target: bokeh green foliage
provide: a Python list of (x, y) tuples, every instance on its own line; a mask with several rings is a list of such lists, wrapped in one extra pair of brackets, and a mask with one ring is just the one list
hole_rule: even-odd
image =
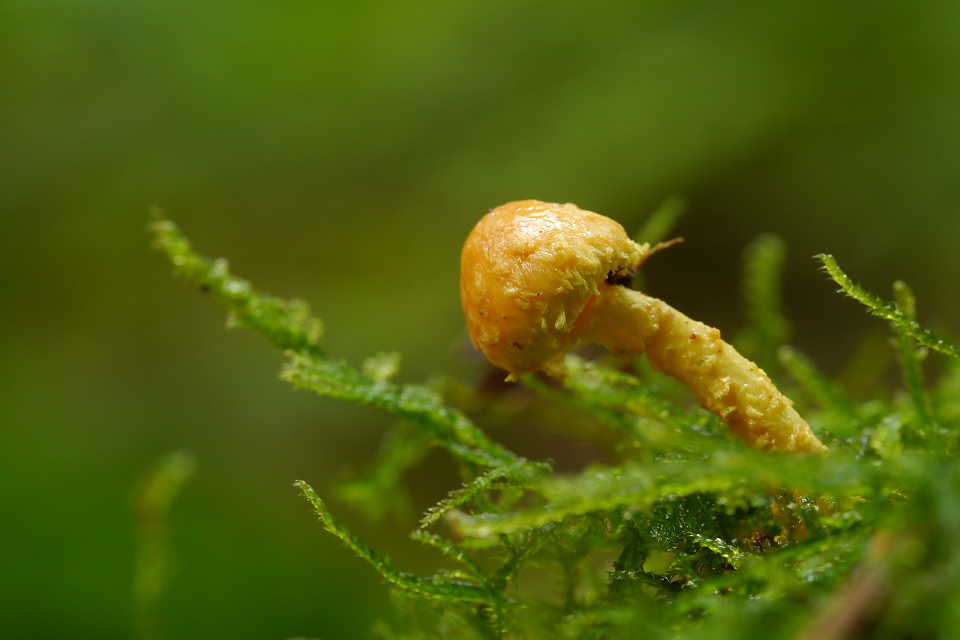
[(138, 636), (143, 640), (158, 640), (164, 637), (161, 620), (160, 603), (173, 578), (175, 564), (169, 546), (169, 512), (173, 502), (185, 484), (196, 473), (196, 461), (191, 453), (183, 451), (178, 451), (165, 456), (153, 470), (143, 479), (135, 501), (138, 533), (138, 554), (133, 586), (137, 620)]
[[(284, 379), (318, 394), (374, 407), (402, 421), (386, 441), (400, 453), (381, 456), (366, 482), (353, 483), (353, 498), (373, 515), (382, 514), (398, 488), (382, 492), (381, 478), (397, 479), (405, 466), (419, 463), (426, 448), (439, 445), (453, 457), (466, 484), (428, 511), (410, 537), (441, 554), (450, 565), (427, 577), (402, 571), (343, 526), (308, 482), (296, 482), (327, 530), (368, 563), (397, 591), (398, 624), (376, 626), (383, 638), (789, 638), (850, 637), (869, 627), (874, 638), (955, 637), (960, 631), (960, 618), (952, 613), (960, 593), (960, 556), (952, 544), (960, 529), (960, 396), (950, 394), (960, 378), (957, 347), (922, 328), (915, 320), (916, 301), (905, 283), (895, 283), (895, 302), (887, 302), (856, 285), (829, 255), (819, 256), (825, 270), (845, 293), (891, 324), (907, 393), (858, 405), (826, 390), (831, 383), (794, 351), (783, 350), (784, 365), (796, 375), (797, 391), (817, 401), (806, 413), (832, 451), (825, 455), (788, 455), (751, 450), (730, 438), (715, 415), (682, 406), (671, 394), (652, 390), (652, 371), (624, 373), (569, 354), (561, 386), (529, 373), (522, 382), (551, 401), (566, 401), (585, 418), (607, 423), (619, 432), (619, 453), (610, 464), (597, 464), (577, 474), (554, 474), (549, 464), (525, 460), (492, 441), (463, 414), (425, 386), (392, 384), (398, 361), (380, 356), (360, 370), (324, 354), (316, 340), (318, 325), (302, 304), (264, 296), (228, 272), (225, 261), (200, 258), (172, 223), (160, 217), (151, 225), (158, 244), (183, 276), (221, 302), (238, 326), (250, 327), (287, 352)], [(784, 349), (777, 280), (784, 244), (766, 236), (748, 250), (744, 281), (750, 319), (747, 348), (763, 356)], [(939, 386), (927, 393), (921, 363), (929, 349), (944, 353), (946, 371)], [(837, 424), (836, 434), (822, 428)]]

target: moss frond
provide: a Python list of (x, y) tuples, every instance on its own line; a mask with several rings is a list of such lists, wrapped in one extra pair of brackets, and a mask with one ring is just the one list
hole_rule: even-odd
[(296, 480), (295, 484), (313, 507), (327, 531), (339, 538), (358, 556), (371, 564), (377, 572), (392, 584), (406, 591), (423, 597), (440, 599), (450, 601), (466, 601), (494, 605), (498, 604), (497, 598), (481, 584), (473, 584), (457, 576), (446, 576), (440, 575), (424, 577), (398, 571), (385, 559), (381, 557), (334, 519), (324, 503), (310, 486), (305, 482)]
[[(918, 348), (911, 334), (901, 324), (894, 324), (897, 341), (897, 348), (904, 384), (909, 393), (916, 423), (916, 431), (921, 434), (929, 434), (934, 438), (936, 430), (932, 428), (930, 411), (924, 388), (923, 373), (921, 363), (927, 352), (925, 347)], [(916, 298), (907, 284), (897, 280), (894, 284), (894, 298), (897, 309), (901, 311), (909, 322), (916, 322)]]
[(531, 462), (523, 460), (511, 465), (492, 469), (461, 488), (450, 493), (447, 498), (428, 510), (420, 523), (421, 529), (425, 529), (438, 521), (447, 513), (474, 499), (483, 492), (509, 488), (516, 490), (521, 490), (530, 486), (533, 482), (551, 471), (550, 465), (542, 462)]
[(486, 467), (496, 467), (517, 462), (520, 458), (490, 440), (460, 412), (444, 405), (434, 392), (421, 385), (397, 385), (373, 379), (343, 362), (306, 352), (291, 353), (281, 374), (282, 378), (297, 387), (307, 389), (321, 395), (375, 407), (390, 415), (407, 421), (418, 426), (462, 461)]
[(228, 327), (249, 327), (269, 339), (278, 349), (313, 353), (319, 355), (323, 353), (320, 343), (323, 331), (322, 321), (310, 315), (309, 305), (299, 300), (286, 300), (257, 293), (250, 283), (231, 274), (226, 259), (211, 260), (201, 256), (193, 250), (190, 242), (173, 222), (165, 218), (160, 210), (155, 210), (153, 220), (149, 227), (154, 239), (155, 246), (165, 252), (177, 273), (211, 296), (224, 307), (228, 314)]
[(288, 354), (288, 361), (281, 376), (298, 387), (309, 389), (321, 395), (373, 406), (390, 415), (409, 421), (423, 429), (435, 440), (464, 462), (485, 467), (495, 467), (516, 462), (518, 457), (491, 441), (461, 413), (445, 406), (433, 392), (420, 385), (396, 385), (385, 381), (390, 375), (383, 375), (385, 362), (388, 371), (396, 366), (395, 358), (380, 359), (374, 365), (368, 364), (366, 373), (356, 369), (342, 361), (326, 356), (320, 344), (322, 322), (310, 315), (308, 306), (300, 301), (289, 301), (261, 294), (248, 282), (232, 275), (225, 260), (209, 260), (197, 254), (175, 224), (157, 213), (150, 227), (157, 247), (163, 250), (180, 274), (216, 300), (229, 312), (230, 325), (252, 328)]
[(865, 290), (842, 271), (833, 256), (828, 254), (819, 254), (815, 257), (821, 261), (824, 270), (840, 287), (841, 292), (863, 304), (870, 314), (891, 322), (897, 330), (911, 337), (920, 345), (956, 358), (960, 358), (960, 348), (945, 339), (939, 338), (921, 326), (908, 311), (893, 303), (888, 302)]

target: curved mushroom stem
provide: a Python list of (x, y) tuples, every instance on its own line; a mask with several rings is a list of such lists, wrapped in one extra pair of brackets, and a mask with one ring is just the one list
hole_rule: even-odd
[(645, 352), (652, 367), (680, 381), (691, 388), (701, 406), (719, 416), (732, 432), (754, 447), (769, 450), (824, 453), (828, 450), (786, 398), (756, 364), (745, 358), (721, 338), (719, 330), (689, 318), (660, 300), (622, 286), (601, 284), (599, 293), (590, 300), (575, 324), (574, 333), (581, 341), (603, 344), (617, 357), (631, 358)]

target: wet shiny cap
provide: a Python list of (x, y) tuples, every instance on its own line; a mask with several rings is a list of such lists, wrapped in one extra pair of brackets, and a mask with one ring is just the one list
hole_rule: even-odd
[(640, 245), (631, 240), (621, 225), (605, 216), (583, 210), (572, 204), (556, 204), (528, 200), (509, 203), (492, 210), (479, 222), (467, 238), (461, 257), (461, 298), (474, 347), (481, 349), (493, 364), (508, 371), (512, 380), (520, 374), (538, 370), (566, 352), (574, 342), (573, 330), (575, 322), (590, 299), (599, 293), (599, 285), (606, 281), (614, 283), (627, 279), (649, 253), (649, 245)]

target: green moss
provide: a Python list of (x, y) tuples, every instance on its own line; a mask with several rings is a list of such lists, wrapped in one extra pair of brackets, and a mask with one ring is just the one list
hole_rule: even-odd
[[(383, 638), (729, 638), (846, 637), (868, 628), (879, 638), (960, 637), (960, 558), (955, 542), (960, 534), (960, 370), (957, 347), (918, 325), (912, 292), (897, 283), (891, 303), (857, 287), (830, 256), (819, 256), (825, 269), (846, 294), (891, 325), (905, 389), (888, 398), (857, 405), (800, 353), (785, 344), (788, 324), (780, 311), (779, 278), (785, 247), (778, 238), (762, 238), (748, 250), (744, 288), (749, 309), (745, 344), (774, 376), (781, 366), (810, 408), (805, 415), (832, 450), (825, 456), (782, 456), (751, 450), (729, 437), (715, 416), (695, 408), (644, 373), (633, 375), (573, 356), (567, 358), (568, 377), (559, 384), (531, 375), (522, 381), (544, 404), (568, 406), (579, 416), (611, 425), (620, 441), (614, 459), (573, 474), (555, 474), (548, 463), (526, 460), (493, 441), (466, 415), (425, 386), (389, 382), (399, 365), (397, 356), (380, 354), (358, 369), (326, 354), (319, 344), (320, 326), (303, 304), (265, 296), (230, 274), (225, 262), (201, 259), (172, 223), (159, 217), (152, 229), (178, 271), (223, 304), (235, 324), (260, 332), (288, 355), (282, 377), (301, 389), (379, 409), (399, 420), (369, 472), (339, 490), (372, 517), (382, 519), (397, 506), (399, 478), (435, 444), (445, 449), (459, 467), (465, 483), (425, 514), (412, 536), (456, 567), (423, 577), (401, 572), (336, 521), (315, 491), (306, 482), (296, 482), (328, 530), (373, 566), (396, 591), (397, 625), (375, 628)], [(921, 364), (928, 352), (939, 352), (945, 371), (934, 388), (926, 387)], [(662, 237), (670, 211), (654, 221), (651, 236)]]

